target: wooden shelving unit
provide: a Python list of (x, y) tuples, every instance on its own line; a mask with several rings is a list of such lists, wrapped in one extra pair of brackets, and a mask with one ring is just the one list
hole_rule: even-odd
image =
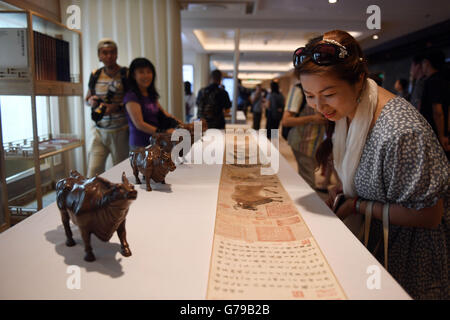
[[(86, 172), (86, 159), (83, 94), (82, 75), (82, 62), (81, 33), (76, 30), (72, 30), (60, 23), (47, 18), (33, 11), (27, 10), (23, 11), (0, 11), (0, 31), (11, 28), (24, 30), (26, 35), (25, 40), (27, 56), (27, 65), (19, 67), (16, 71), (16, 66), (0, 66), (0, 96), (31, 96), (31, 105), (33, 136), (21, 141), (3, 141), (1, 116), (0, 120), (0, 199), (2, 203), (0, 210), (0, 232), (10, 227), (10, 208), (8, 204), (8, 199), (5, 169), (5, 161), (10, 160), (32, 159), (34, 166), (35, 198), (37, 202), (36, 211), (43, 208), (41, 184), (41, 160), (78, 148), (82, 148), (83, 160), (83, 168)], [(45, 96), (69, 97), (77, 96), (82, 98), (72, 100), (81, 102), (67, 107), (79, 109), (79, 131), (75, 134), (65, 134), (48, 132), (45, 136), (38, 136), (37, 119), (37, 104), (36, 97)], [(34, 38), (37, 32), (69, 43), (70, 57), (70, 81), (42, 80), (42, 76), (38, 77), (36, 59), (40, 56)], [(47, 63), (57, 63), (55, 56), (46, 56)], [(47, 108), (50, 113), (50, 103), (47, 97)], [(14, 208), (15, 211), (22, 211), (18, 208)], [(53, 167), (53, 157), (50, 163)], [(59, 104), (62, 99), (57, 99)], [(0, 46), (6, 45), (0, 42)]]

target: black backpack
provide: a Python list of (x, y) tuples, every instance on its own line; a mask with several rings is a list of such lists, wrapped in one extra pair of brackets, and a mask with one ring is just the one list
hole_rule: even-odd
[(210, 87), (203, 88), (200, 98), (198, 102), (198, 117), (206, 120), (210, 128), (210, 124), (217, 122), (222, 112), (221, 108), (217, 105), (217, 97), (220, 92), (220, 88), (214, 86)]

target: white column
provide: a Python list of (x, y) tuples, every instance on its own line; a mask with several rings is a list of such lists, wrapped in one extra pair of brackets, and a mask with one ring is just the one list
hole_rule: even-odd
[(194, 72), (194, 81), (193, 92), (197, 95), (199, 90), (204, 87), (208, 85), (209, 81), (210, 70), (209, 65), (209, 55), (204, 53), (197, 53), (195, 57)]
[(233, 82), (233, 98), (231, 114), (232, 112), (232, 118), (231, 123), (234, 124), (236, 123), (236, 113), (237, 107), (238, 93), (239, 95), (238, 88), (238, 80), (239, 64), (240, 52), (239, 48), (240, 38), (240, 29), (235, 29), (235, 40), (234, 61)]
[(180, 6), (176, 0), (169, 0), (167, 3), (167, 31), (168, 37), (167, 41), (168, 63), (168, 79), (170, 83), (168, 86), (168, 103), (167, 108), (170, 113), (180, 120), (185, 121), (185, 115), (183, 99), (184, 97), (184, 90), (182, 74), (182, 63), (181, 27)]

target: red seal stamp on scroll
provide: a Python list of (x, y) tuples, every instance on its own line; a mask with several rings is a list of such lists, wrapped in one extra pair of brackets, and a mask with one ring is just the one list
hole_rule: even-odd
[(331, 288), (329, 289), (322, 289), (316, 290), (317, 297), (320, 298), (328, 298), (337, 296), (338, 294), (335, 288)]
[(221, 223), (217, 223), (216, 230), (217, 234), (219, 234), (227, 238), (235, 239), (246, 240), (246, 237), (245, 228), (241, 226), (235, 224)]
[(286, 219), (278, 220), (276, 221), (278, 225), (279, 226), (283, 226), (290, 225), (294, 224), (301, 223), (301, 220), (299, 216), (293, 216), (295, 217), (290, 217)]
[(276, 205), (266, 206), (267, 213), (268, 217), (289, 217), (295, 215), (297, 215), (297, 211), (295, 207), (294, 207), (290, 204), (278, 204), (280, 205)]
[(285, 226), (283, 227), (266, 227), (258, 226), (257, 225), (256, 230), (258, 241), (292, 241), (296, 240), (290, 228)]
[(295, 298), (304, 298), (304, 294), (303, 291), (299, 290), (294, 290), (296, 291), (292, 291), (292, 296)]

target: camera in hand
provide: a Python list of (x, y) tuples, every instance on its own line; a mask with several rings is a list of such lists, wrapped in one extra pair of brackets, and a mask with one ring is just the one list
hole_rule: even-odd
[(106, 107), (103, 103), (103, 100), (101, 99), (96, 99), (99, 105), (97, 107), (93, 107), (91, 111), (91, 116), (92, 120), (96, 122), (100, 121), (103, 117), (106, 111)]
[(105, 104), (111, 104), (113, 98), (116, 93), (117, 89), (114, 85), (113, 83), (108, 86), (108, 90), (106, 95), (104, 99), (99, 98), (94, 100), (96, 100), (98, 104), (98, 106), (96, 107), (92, 107), (91, 113), (91, 117), (93, 121), (97, 122), (101, 120), (106, 112), (106, 108)]

